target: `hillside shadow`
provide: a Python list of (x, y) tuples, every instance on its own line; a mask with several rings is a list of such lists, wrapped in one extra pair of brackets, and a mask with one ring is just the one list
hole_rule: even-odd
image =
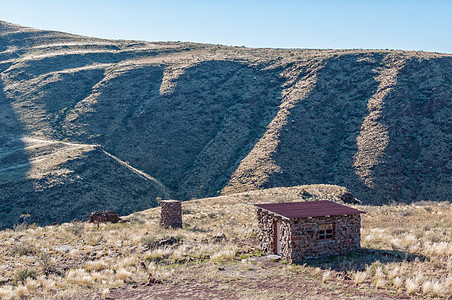
[[(156, 196), (164, 196), (142, 177), (125, 168), (98, 149), (94, 150), (80, 148), (72, 153), (63, 151), (62, 155), (70, 154), (58, 164), (52, 165), (59, 156), (53, 157), (60, 148), (69, 147), (63, 144), (34, 147), (27, 151), (26, 145), (21, 138), (25, 136), (26, 130), (31, 131), (26, 125), (35, 123), (32, 105), (30, 111), (24, 110), (16, 112), (10, 102), (15, 101), (20, 104), (30, 102), (39, 107), (46, 117), (41, 124), (53, 126), (56, 131), (55, 138), (63, 139), (66, 133), (61, 130), (65, 112), (89, 94), (94, 84), (102, 78), (103, 70), (87, 70), (71, 74), (62, 74), (57, 81), (49, 81), (42, 89), (44, 93), (15, 93), (12, 99), (7, 99), (2, 85), (0, 85), (0, 125), (3, 129), (0, 134), (0, 228), (11, 227), (19, 221), (22, 214), (30, 214), (28, 222), (44, 225), (54, 222), (67, 222), (76, 218), (85, 220), (93, 210), (114, 210), (123, 216), (135, 211), (157, 206)], [(35, 157), (40, 161), (48, 159), (49, 164), (42, 162), (31, 176), (31, 161)], [(51, 115), (63, 110), (63, 117), (55, 118)], [(80, 151), (87, 151), (79, 156)]]
[(169, 79), (173, 85), (170, 91), (160, 94), (160, 86), (163, 81), (163, 68), (150, 66), (130, 70), (108, 82), (102, 88), (102, 92), (95, 107), (96, 117), (88, 121), (90, 127), (95, 130), (98, 137), (91, 141), (104, 145), (111, 152), (158, 179), (181, 199), (186, 199), (216, 195), (227, 182), (230, 175), (238, 164), (249, 152), (264, 133), (268, 124), (276, 115), (280, 101), (282, 80), (278, 69), (264, 70), (265, 66), (251, 66), (245, 63), (230, 61), (205, 61), (188, 68), (176, 78)]
[[(121, 216), (128, 215), (134, 212), (158, 206), (156, 197), (165, 198), (164, 194), (146, 179), (125, 169), (123, 165), (112, 159), (99, 149), (84, 152), (83, 156), (68, 160), (60, 165), (59, 169), (72, 171), (64, 176), (52, 178), (52, 175), (46, 175), (46, 180), (60, 180), (60, 184), (47, 186), (42, 190), (35, 190), (35, 196), (36, 202), (33, 206), (34, 211), (32, 215), (39, 224), (44, 224), (69, 222), (75, 219), (86, 221), (93, 211), (113, 211)], [(36, 209), (39, 207), (47, 209)]]
[(197, 108), (193, 108), (200, 117), (199, 129), (204, 131), (202, 146), (195, 151), (196, 155), (194, 160), (187, 164), (179, 185), (179, 191), (185, 199), (195, 198), (218, 195), (219, 191), (228, 183), (230, 177), (240, 163), (249, 153), (266, 132), (268, 124), (274, 119), (279, 110), (283, 81), (280, 77), (281, 70), (277, 69), (266, 70), (264, 65), (251, 66), (245, 63), (228, 61), (207, 61), (187, 70), (179, 80), (176, 93), (183, 91), (189, 92), (190, 87), (202, 85), (204, 89), (196, 91)]
[[(34, 188), (26, 181), (27, 173), (31, 167), (29, 160), (29, 156), (25, 149), (26, 146), (22, 139), (23, 135), (23, 127), (18, 119), (14, 110), (9, 100), (4, 93), (4, 86), (2, 81), (0, 81), (0, 126), (2, 129), (0, 132), (0, 223), (0, 229), (7, 228), (20, 221), (20, 215), (31, 213), (27, 208), (27, 203), (33, 202), (33, 198), (27, 196), (27, 192)], [(21, 196), (25, 194), (24, 198), (17, 195), (20, 190)]]
[(375, 167), (373, 171), (375, 175), (375, 192), (384, 193), (387, 199), (398, 202), (410, 202), (422, 200), (433, 200), (442, 201), (452, 199), (452, 190), (450, 186), (452, 177), (450, 136), (452, 132), (452, 118), (450, 114), (452, 107), (452, 57), (421, 59), (415, 57), (406, 60), (405, 64), (398, 74), (397, 83), (385, 99), (381, 115), (380, 121), (387, 130), (389, 140), (382, 163)]
[[(218, 195), (219, 191), (228, 183), (230, 177), (240, 163), (250, 152), (266, 131), (268, 125), (275, 117), (279, 110), (283, 80), (280, 76), (281, 69), (265, 69), (266, 65), (259, 65), (253, 66), (246, 63), (230, 61), (207, 61), (189, 69), (179, 78), (175, 93), (175, 98), (177, 102), (184, 98), (188, 101), (179, 105), (194, 104), (192, 109), (196, 115), (194, 122), (198, 122), (196, 136), (202, 136), (202, 141), (199, 145), (196, 141), (187, 141), (184, 148), (195, 154), (194, 159), (190, 159), (183, 164), (184, 172), (178, 181), (178, 192), (186, 199)], [(201, 89), (192, 88), (201, 86)]]
[(52, 136), (56, 139), (62, 140), (69, 137), (66, 129), (64, 125), (66, 116), (70, 114), (79, 103), (91, 95), (95, 86), (104, 78), (104, 69), (99, 68), (97, 69), (84, 69), (65, 73), (48, 75), (46, 82), (39, 88), (45, 93), (36, 93), (36, 95), (27, 95), (24, 97), (33, 97), (33, 101), (36, 105), (40, 105), (46, 113), (46, 120), (53, 129)]
[(318, 267), (324, 270), (334, 270), (339, 272), (348, 271), (364, 271), (366, 267), (375, 264), (382, 264), (382, 265), (395, 262), (412, 261), (416, 260), (423, 261), (429, 260), (428, 257), (397, 250), (384, 250), (368, 248), (363, 248), (345, 255), (336, 255), (321, 259), (308, 260), (297, 263), (300, 264), (305, 264), (312, 267)]
[(306, 98), (298, 102), (295, 107), (291, 109), (287, 124), (284, 125), (281, 131), (280, 144), (277, 151), (273, 157), (274, 163), (280, 167), (280, 172), (271, 176), (268, 183), (269, 187), (280, 186), (285, 187), (306, 184), (333, 184), (347, 187), (356, 197), (368, 203), (367, 199), (362, 197), (361, 191), (369, 189), (355, 173), (353, 157), (358, 150), (357, 143), (357, 138), (364, 120), (369, 113), (367, 103), (377, 90), (379, 83), (374, 78), (377, 74), (375, 70), (383, 58), (383, 54), (358, 54), (333, 57), (325, 61), (323, 68), (318, 71), (315, 87)]

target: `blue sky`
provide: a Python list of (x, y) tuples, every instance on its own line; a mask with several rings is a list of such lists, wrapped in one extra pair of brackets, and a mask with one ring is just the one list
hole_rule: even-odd
[(340, 49), (347, 48), (419, 50), (452, 53), (452, 1), (427, 0), (423, 1), (414, 0), (408, 1), (394, 0), (362, 1), (331, 1), (323, 0), (313, 1), (265, 0), (257, 1), (237, 0), (219, 1), (212, 0), (160, 1), (128, 0), (120, 1), (52, 0), (29, 1), (0, 1), (0, 19), (5, 21), (43, 29), (50, 29), (91, 36), (116, 39), (134, 39), (152, 41), (187, 41), (253, 47), (298, 48), (328, 48)]

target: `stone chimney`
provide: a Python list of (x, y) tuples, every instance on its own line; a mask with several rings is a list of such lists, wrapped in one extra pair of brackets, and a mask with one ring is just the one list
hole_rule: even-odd
[(182, 215), (181, 202), (177, 200), (163, 200), (160, 202), (161, 210), (161, 216), (160, 225), (166, 228), (172, 227), (173, 228), (182, 228)]

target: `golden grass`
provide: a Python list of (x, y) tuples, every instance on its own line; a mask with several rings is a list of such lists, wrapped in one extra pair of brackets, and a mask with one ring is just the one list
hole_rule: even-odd
[(357, 285), (361, 284), (366, 280), (367, 276), (367, 272), (363, 271), (362, 272), (358, 271), (358, 272), (353, 273), (353, 280), (356, 286)]
[(323, 272), (322, 277), (322, 282), (324, 282), (324, 283), (330, 280), (331, 280), (332, 274), (331, 275), (331, 270), (325, 270), (327, 271)]
[(373, 282), (376, 287), (391, 289), (404, 292), (410, 295), (420, 295), (434, 297), (446, 297), (452, 295), (452, 291), (449, 283), (452, 270), (452, 205), (447, 202), (438, 203), (428, 202), (422, 202), (409, 205), (394, 205), (377, 207), (365, 206), (360, 207), (368, 213), (362, 218), (362, 247), (392, 251), (399, 251), (402, 255), (411, 256), (408, 260), (386, 262), (383, 267), (378, 265), (373, 272), (374, 278)]
[[(27, 278), (22, 282), (10, 282), (0, 286), (0, 298), (11, 299), (22, 297), (43, 297), (47, 295), (57, 298), (75, 291), (79, 293), (97, 292), (101, 295), (108, 295), (111, 289), (133, 283), (146, 283), (150, 275), (169, 284), (193, 279), (190, 270), (195, 267), (200, 268), (196, 280), (230, 280), (240, 277), (233, 272), (220, 274), (218, 268), (225, 264), (238, 264), (242, 267), (251, 269), (255, 267), (247, 257), (258, 254), (258, 229), (254, 209), (251, 203), (278, 201), (290, 201), (297, 197), (275, 191), (266, 195), (264, 190), (250, 193), (184, 202), (183, 229), (164, 229), (159, 226), (159, 208), (151, 209), (125, 217), (131, 223), (117, 224), (83, 224), (83, 231), (71, 224), (29, 228), (23, 231), (6, 230), (0, 231), (2, 267), (0, 271), (0, 280), (14, 279), (15, 270), (27, 268), (37, 272), (37, 278)], [(388, 261), (369, 261), (365, 269), (347, 269), (357, 289), (369, 290), (373, 289), (422, 297), (449, 297), (452, 293), (452, 252), (452, 204), (445, 202), (375, 207), (371, 206), (353, 206), (368, 213), (362, 216), (362, 247), (369, 249), (399, 253), (408, 259)], [(329, 265), (315, 267), (303, 265), (296, 267), (328, 285), (339, 280)], [(169, 236), (178, 237), (179, 243), (161, 246), (152, 242), (162, 240)], [(348, 258), (344, 258), (344, 266), (354, 263)], [(35, 250), (21, 251), (19, 247), (30, 247)], [(50, 257), (44, 260), (39, 253), (45, 253)], [(224, 234), (225, 239), (219, 238)]]

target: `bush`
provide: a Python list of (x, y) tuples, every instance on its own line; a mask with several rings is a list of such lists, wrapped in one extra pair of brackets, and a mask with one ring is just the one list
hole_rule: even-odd
[(27, 278), (36, 279), (37, 274), (38, 273), (34, 270), (23, 269), (18, 271), (15, 276), (15, 280), (18, 284), (19, 282), (23, 283)]
[(84, 223), (80, 222), (74, 222), (68, 227), (68, 231), (75, 235), (80, 236), (81, 236), (84, 230)]
[(22, 219), (22, 223), (19, 223), (13, 226), (13, 229), (18, 232), (27, 230), (28, 226), (28, 222), (25, 220), (30, 217), (30, 214), (23, 214), (19, 217)]
[(150, 250), (155, 249), (159, 247), (164, 247), (182, 243), (185, 237), (182, 235), (177, 235), (175, 236), (166, 236), (161, 239), (156, 239), (156, 238), (152, 236), (148, 236), (142, 237), (140, 241), (145, 250)]
[(54, 262), (53, 262), (51, 257), (48, 253), (44, 252), (43, 252), (38, 255), (38, 263), (41, 267), (44, 273), (44, 274), (48, 275), (51, 273), (58, 273), (58, 271), (56, 270)]
[(10, 249), (11, 254), (14, 255), (18, 255), (20, 256), (24, 255), (33, 254), (35, 250), (33, 246), (32, 246), (26, 242), (20, 242), (18, 243), (13, 245)]
[(151, 236), (145, 236), (140, 239), (140, 242), (145, 250), (151, 250), (156, 248), (159, 246), (159, 242), (155, 237)]

